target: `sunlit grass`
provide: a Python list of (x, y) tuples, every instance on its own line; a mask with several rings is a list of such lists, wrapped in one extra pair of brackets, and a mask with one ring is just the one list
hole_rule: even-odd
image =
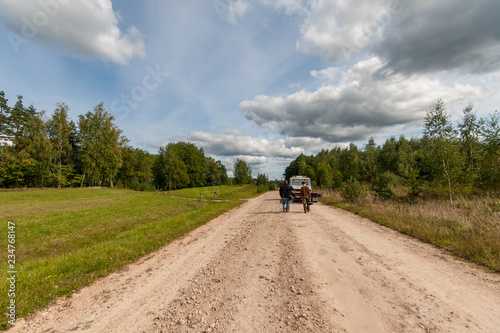
[[(200, 198), (200, 193), (203, 200), (232, 200), (236, 198), (241, 198), (239, 199), (255, 197), (256, 193), (258, 187), (254, 185), (246, 185), (242, 186), (238, 185), (227, 185), (225, 186), (212, 186), (200, 188), (190, 188), (165, 192), (166, 195), (198, 199)], [(217, 193), (215, 197), (214, 195), (215, 191)]]

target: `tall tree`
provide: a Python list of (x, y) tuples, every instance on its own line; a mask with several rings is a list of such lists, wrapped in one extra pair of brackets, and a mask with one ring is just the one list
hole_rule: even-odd
[(173, 190), (187, 187), (190, 182), (187, 165), (178, 157), (174, 144), (168, 144), (167, 146), (159, 148), (159, 151), (153, 166), (154, 184), (157, 189), (168, 190)]
[(221, 185), (221, 177), (217, 163), (213, 158), (209, 157), (206, 158), (207, 167), (207, 171), (206, 184), (209, 185)]
[(123, 139), (121, 136), (121, 131), (113, 122), (115, 118), (104, 109), (103, 103), (99, 103), (93, 110), (84, 115), (79, 115), (79, 138), (81, 146), (81, 160), (84, 173), (82, 181), (82, 186), (87, 175), (89, 185), (95, 185), (102, 186), (104, 182), (113, 188), (113, 180), (117, 173), (122, 162), (120, 146)]
[(389, 171), (395, 173), (398, 171), (397, 165), (398, 159), (398, 154), (397, 147), (398, 143), (395, 137), (390, 137), (392, 138), (387, 139), (381, 148), (378, 159), (378, 165), (381, 171)]
[(30, 111), (30, 115), (27, 120), (26, 124), (23, 125), (23, 138), (22, 136), (23, 147), (19, 154), (21, 156), (25, 156), (24, 159), (30, 162), (29, 173), (31, 177), (27, 177), (25, 185), (38, 186), (44, 187), (49, 182), (51, 182), (51, 173), (50, 169), (54, 154), (54, 148), (47, 134), (47, 129), (46, 122), (43, 120), (44, 112), (38, 113), (33, 107)]
[(198, 148), (192, 143), (183, 142), (179, 142), (174, 144), (171, 144), (175, 152), (179, 159), (183, 161), (186, 166), (190, 181), (189, 182), (189, 187), (202, 187), (206, 185), (206, 180), (208, 169), (204, 152), (202, 148)]
[(463, 116), (462, 120), (458, 125), (462, 144), (462, 148), (466, 157), (467, 165), (466, 180), (472, 187), (477, 177), (477, 169), (474, 162), (478, 159), (478, 147), (480, 131), (480, 126), (475, 113), (473, 110), (473, 105), (470, 104), (463, 109)]
[(431, 145), (428, 150), (428, 157), (434, 174), (435, 180), (439, 181), (443, 179), (447, 182), (450, 203), (453, 203), (452, 187), (459, 179), (463, 169), (464, 161), (463, 157), (460, 153), (459, 147), (456, 141), (456, 132), (453, 127), (443, 101), (438, 99), (438, 102), (429, 108), (425, 117), (424, 132), (424, 136), (428, 138)]
[(14, 106), (10, 109), (10, 113), (8, 118), (9, 128), (9, 134), (13, 137), (16, 153), (24, 149), (26, 144), (26, 140), (28, 128), (28, 124), (30, 117), (35, 116), (36, 110), (32, 104), (29, 108), (24, 107), (23, 101), (23, 97), (20, 95), (18, 95), (18, 99)]
[(58, 103), (52, 117), (48, 123), (48, 130), (49, 136), (56, 150), (56, 161), (58, 168), (58, 174), (57, 187), (61, 189), (62, 183), (62, 161), (67, 160), (70, 155), (71, 146), (70, 142), (71, 128), (68, 116), (68, 111), (69, 109), (67, 105), (63, 103)]
[(217, 160), (216, 162), (220, 177), (221, 183), (221, 185), (225, 185), (229, 184), (229, 179), (227, 174), (227, 170), (220, 160)]
[(362, 168), (364, 176), (364, 179), (371, 183), (372, 183), (376, 176), (377, 175), (379, 150), (372, 136), (365, 145), (365, 149), (362, 155)]
[[(9, 126), (8, 122), (10, 107), (9, 109), (7, 102), (9, 101), (5, 98), (5, 94), (4, 91), (0, 91), (0, 140), (8, 140), (8, 132)], [(1, 141), (0, 141), (0, 145), (1, 145)]]
[(415, 152), (412, 148), (407, 140), (402, 135), (397, 143), (397, 162), (395, 163), (397, 167), (397, 173), (403, 180), (403, 185), (410, 186), (411, 190), (410, 196), (414, 198), (420, 193), (419, 180), (418, 181), (420, 171), (416, 164)]
[(252, 171), (251, 169), (246, 162), (238, 158), (234, 165), (234, 182), (239, 185), (250, 184), (252, 181), (252, 177), (251, 175)]
[(480, 131), (485, 153), (481, 160), (481, 176), (483, 184), (489, 187), (498, 189), (500, 186), (500, 113), (496, 110), (494, 113), (489, 115), (489, 118), (481, 118), (480, 123), (481, 126)]
[(360, 178), (359, 172), (360, 168), (360, 159), (358, 149), (354, 143), (350, 143), (349, 148), (342, 150), (339, 157), (339, 168), (343, 175), (343, 179), (349, 179), (353, 176), (356, 180)]

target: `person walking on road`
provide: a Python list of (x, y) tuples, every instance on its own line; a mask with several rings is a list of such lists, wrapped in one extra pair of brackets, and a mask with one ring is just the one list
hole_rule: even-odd
[(300, 192), (300, 198), (303, 204), (304, 212), (305, 213), (309, 212), (310, 210), (310, 205), (308, 205), (308, 202), (313, 200), (312, 199), (312, 198), (310, 190), (308, 186), (306, 186), (306, 182), (304, 181), (303, 180), (302, 185)]
[(279, 190), (282, 205), (283, 209), (283, 212), (289, 212), (290, 208), (290, 201), (293, 195), (292, 191), (292, 187), (287, 183), (289, 182), (285, 180), (283, 184), (281, 186)]

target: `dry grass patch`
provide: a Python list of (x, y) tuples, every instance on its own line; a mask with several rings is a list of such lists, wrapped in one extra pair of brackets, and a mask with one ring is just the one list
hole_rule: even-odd
[(348, 203), (342, 200), (340, 194), (335, 191), (327, 191), (323, 203), (333, 205), (350, 211), (394, 229), (445, 249), (456, 256), (484, 265), (496, 271), (500, 271), (500, 200), (496, 195), (472, 198), (457, 198), (452, 205), (448, 201), (434, 200), (418, 200), (412, 204), (401, 202), (380, 200), (369, 194), (362, 197), (355, 203)]

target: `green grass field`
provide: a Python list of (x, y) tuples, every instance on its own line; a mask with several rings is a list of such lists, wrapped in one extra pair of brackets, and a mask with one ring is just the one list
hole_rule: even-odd
[[(117, 270), (179, 237), (242, 203), (241, 199), (258, 195), (256, 186), (243, 186), (218, 186), (218, 197), (222, 202), (210, 200), (192, 200), (200, 197), (200, 192), (211, 191), (211, 188), (181, 190), (163, 193), (113, 189), (58, 189), (10, 190), (0, 191), (0, 254), (1, 266), (0, 303), (2, 316), (0, 329), (8, 328), (7, 308), (11, 299), (15, 299), (17, 318), (47, 305), (57, 297), (67, 295), (99, 278)], [(14, 268), (16, 272), (15, 297), (9, 297), (10, 282), (6, 279)], [(14, 267), (8, 267), (9, 259), (13, 259), (15, 255)], [(8, 244), (15, 245), (15, 251), (8, 252)], [(15, 244), (8, 242), (14, 240)]]

